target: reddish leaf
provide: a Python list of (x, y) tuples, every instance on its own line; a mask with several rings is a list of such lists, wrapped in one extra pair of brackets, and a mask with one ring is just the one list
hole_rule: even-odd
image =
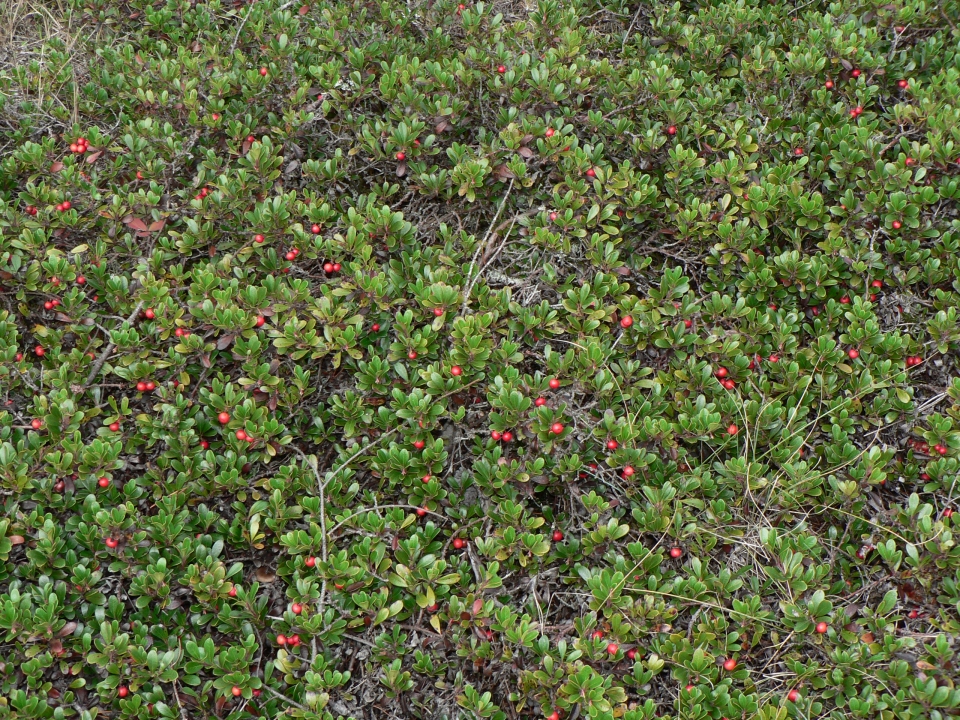
[(61, 161), (55, 161), (51, 166), (50, 171), (53, 173), (59, 173), (63, 169), (64, 165)]
[(12, 545), (19, 545), (24, 543), (25, 541), (24, 537), (19, 535), (12, 535), (8, 538)]
[(530, 148), (523, 146), (516, 151), (522, 156), (527, 159), (533, 157), (534, 153)]
[(298, 11), (301, 16), (305, 15), (309, 12), (309, 8), (310, 9), (308, 5), (304, 5), (299, 8), (299, 11)]
[(210, 358), (208, 354), (202, 354), (200, 360), (203, 367), (208, 368), (212, 366)]
[(129, 216), (122, 221), (129, 226), (131, 229), (139, 231), (146, 231), (147, 227), (146, 223), (141, 219)]
[(403, 177), (406, 173), (406, 162), (402, 162), (397, 165), (396, 172), (397, 177)]
[(102, 156), (103, 152), (102, 150), (89, 154), (86, 158), (86, 162), (89, 164), (93, 164), (98, 159)]
[(148, 229), (151, 232), (157, 232), (163, 229), (166, 223), (166, 219), (161, 219), (161, 220), (151, 223)]
[(223, 350), (230, 346), (233, 342), (236, 337), (232, 334), (228, 334), (220, 337), (217, 341), (216, 346), (218, 350)]

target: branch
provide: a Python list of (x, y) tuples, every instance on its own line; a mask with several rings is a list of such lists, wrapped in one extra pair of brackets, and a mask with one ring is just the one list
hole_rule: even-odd
[[(111, 341), (97, 359), (92, 368), (86, 380), (80, 390), (80, 394), (84, 393), (100, 371), (109, 356), (116, 349), (116, 344)], [(125, 322), (127, 324), (132, 324), (139, 313), (143, 305), (143, 301), (140, 301)]]

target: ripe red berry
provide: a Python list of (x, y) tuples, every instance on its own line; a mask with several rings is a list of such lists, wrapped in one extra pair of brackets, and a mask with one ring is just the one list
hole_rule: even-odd
[(491, 432), (491, 438), (495, 441), (500, 441), (502, 438), (502, 433), (498, 431), (495, 430)]
[(602, 639), (604, 635), (602, 631), (601, 630), (597, 630), (592, 633), (591, 637), (593, 640)]
[(564, 537), (563, 533), (559, 530), (555, 530), (552, 534), (553, 541), (558, 542), (563, 541)]
[(205, 449), (209, 449), (210, 445), (209, 441), (203, 440), (200, 443), (202, 449), (207, 450)]
[(296, 259), (296, 255), (293, 251), (289, 251), (284, 256), (287, 261), (292, 261)]
[(302, 605), (299, 603), (293, 603), (291, 606), (291, 610), (294, 614), (298, 615), (302, 613)]
[(231, 586), (231, 587), (228, 592), (228, 596), (233, 598), (237, 596), (237, 590), (236, 586)]
[(110, 480), (106, 477), (101, 477), (98, 479), (98, 483), (99, 487), (104, 488), (108, 487), (110, 483)]
[(241, 688), (237, 686), (233, 686), (231, 690), (232, 695), (235, 697), (239, 697), (242, 693), (242, 692)]
[(671, 125), (667, 127), (666, 131), (668, 135), (673, 136), (676, 134), (677, 130), (676, 126), (672, 125)]
[(465, 544), (464, 540), (458, 537), (453, 540), (452, 544), (454, 548), (459, 550), (463, 548)]
[(854, 360), (858, 358), (860, 353), (859, 352), (856, 348), (851, 348), (848, 352), (848, 357), (852, 360)]
[(863, 73), (860, 69), (853, 69), (851, 73), (852, 77), (857, 78)]
[(797, 690), (793, 689), (788, 692), (787, 698), (790, 702), (794, 703), (799, 699), (799, 694)]
[(683, 321), (685, 328), (689, 329), (690, 328), (692, 327), (692, 320), (688, 319), (684, 319)]
[(422, 478), (421, 477), (422, 483), (426, 484), (429, 483), (432, 478), (433, 477), (429, 474), (425, 474)]
[(612, 656), (617, 654), (619, 650), (618, 644), (610, 642), (607, 646), (606, 650), (607, 654)]
[(240, 429), (235, 432), (235, 437), (239, 440), (244, 441), (248, 438), (244, 430)]
[(637, 653), (636, 649), (632, 648), (627, 651), (626, 655), (627, 655), (628, 659), (633, 660), (636, 658)]
[(873, 302), (877, 301), (878, 298), (877, 294), (871, 294), (869, 297), (870, 301)]
[(825, 622), (819, 622), (816, 626), (816, 632), (820, 634), (825, 634), (828, 630), (828, 624)]
[(677, 547), (672, 547), (669, 552), (670, 557), (674, 559), (678, 559), (682, 556), (683, 552), (681, 548)]
[(498, 65), (497, 70), (498, 73), (502, 74), (506, 72), (506, 67), (503, 65)]
[(796, 147), (794, 151), (795, 156), (802, 156), (804, 153), (803, 149), (799, 147)]
[(35, 354), (39, 357), (43, 357), (45, 354), (45, 350), (42, 346), (38, 345), (37, 345), (34, 350)]
[(267, 68), (263, 67), (261, 67), (259, 73), (260, 71), (260, 75), (264, 77), (267, 76), (268, 72)]
[(105, 543), (108, 548), (113, 549), (118, 546), (118, 541), (110, 536), (105, 539)]
[(109, 429), (114, 432), (118, 432), (120, 428), (120, 424), (116, 422), (109, 424)]
[(417, 352), (411, 350), (411, 351), (408, 352), (408, 359), (413, 360), (417, 358), (418, 356)]
[(892, 227), (897, 230), (901, 228), (902, 227), (902, 223), (898, 220), (894, 220), (892, 223)]
[(550, 388), (553, 389), (558, 389), (560, 386), (560, 381), (556, 378), (551, 378), (548, 383)]
[(827, 80), (824, 85), (826, 89), (833, 89), (834, 85), (833, 81), (831, 80)]
[(550, 212), (549, 217), (550, 221), (556, 221), (558, 214), (555, 212)]
[(433, 314), (437, 317), (441, 317), (444, 313), (445, 312), (443, 308), (439, 307), (433, 309)]
[(316, 563), (316, 558), (313, 556), (308, 556), (305, 560), (305, 565), (308, 567), (314, 567)]
[(898, 87), (901, 89), (907, 89), (909, 85), (908, 81), (904, 79), (902, 79), (898, 81)]
[(374, 332), (378, 332), (380, 330), (380, 326), (378, 323), (374, 323), (371, 327), (371, 328)]
[(53, 303), (50, 301), (46, 301), (43, 305), (44, 309), (49, 311), (53, 309), (54, 307)]
[(554, 710), (551, 714), (547, 716), (546, 720), (560, 720), (560, 715), (558, 711)]
[(462, 373), (462, 368), (459, 366), (455, 365), (451, 367), (451, 371), (450, 371), (453, 376), (460, 376)]
[(728, 390), (733, 390), (735, 387), (735, 382), (730, 379), (726, 379), (720, 382), (723, 387)]
[(120, 686), (117, 691), (118, 697), (123, 698), (127, 697), (129, 691), (126, 686)]
[(81, 275), (76, 278), (76, 283), (82, 285), (86, 283), (86, 278), (82, 275)]
[(547, 401), (546, 399), (542, 397), (538, 397), (534, 402), (535, 406), (537, 407), (541, 407), (545, 405), (546, 405)]
[(262, 327), (265, 323), (265, 317), (261, 315), (256, 316), (255, 325), (258, 328)]
[(141, 381), (136, 384), (136, 388), (138, 392), (145, 392), (146, 390), (146, 383), (145, 383)]
[(230, 422), (230, 416), (226, 411), (219, 413), (217, 417), (220, 424), (225, 425)]
[(397, 161), (404, 161), (405, 159), (405, 153), (401, 151), (402, 152), (397, 152), (395, 156)]
[(287, 640), (286, 636), (282, 634), (278, 634), (276, 638), (276, 641), (278, 645), (282, 646), (286, 645), (287, 641)]
[(612, 451), (617, 449), (618, 447), (618, 443), (615, 439), (611, 439), (607, 441), (606, 445), (607, 449)]
[(426, 515), (427, 511), (426, 509), (422, 508), (417, 508), (416, 511), (415, 511), (418, 517), (422, 517)]
[(723, 663), (723, 667), (727, 672), (731, 672), (735, 670), (737, 666), (737, 661), (733, 658), (729, 658)]
[(870, 287), (879, 289), (883, 287), (883, 283), (880, 279), (876, 279), (872, 281), (871, 280)]
[(333, 271), (338, 273), (341, 269), (341, 265), (342, 264), (334, 262), (336, 263), (333, 263)]
[(424, 448), (425, 446), (425, 442), (421, 440), (416, 440), (413, 444), (415, 448), (419, 450)]
[(551, 433), (558, 435), (562, 433), (564, 429), (564, 424), (557, 422), (551, 425), (550, 430)]
[(586, 172), (587, 176), (592, 178), (596, 176), (596, 172), (594, 168), (589, 168)]
[(621, 319), (620, 324), (622, 328), (627, 329), (633, 325), (633, 319), (631, 316), (627, 315)]
[(627, 465), (622, 469), (622, 474), (625, 478), (629, 478), (635, 474), (635, 469), (631, 466)]
[(40, 419), (36, 418), (31, 421), (31, 427), (36, 430), (39, 430), (42, 426), (42, 422)]
[(553, 137), (556, 131), (552, 128), (547, 128), (545, 132), (545, 136), (548, 138)]
[(951, 508), (945, 508), (942, 513), (943, 517), (947, 518), (951, 518), (954, 514), (954, 510)]
[(324, 272), (329, 274), (333, 272), (333, 264), (329, 262), (325, 263), (324, 262), (323, 268)]
[(720, 367), (716, 372), (715, 374), (717, 378), (722, 378), (720, 379), (727, 377), (728, 373), (728, 370), (724, 367)]
[(732, 423), (728, 426), (727, 431), (727, 433), (732, 436), (732, 435), (736, 435), (739, 431), (739, 429), (737, 425)]

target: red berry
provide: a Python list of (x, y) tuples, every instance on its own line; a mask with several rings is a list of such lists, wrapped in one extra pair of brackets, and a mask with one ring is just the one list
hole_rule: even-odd
[(110, 480), (106, 477), (101, 477), (98, 479), (98, 483), (99, 487), (104, 488), (108, 487), (110, 483)]
[(441, 317), (444, 313), (445, 312), (443, 308), (438, 307), (433, 309), (433, 314), (437, 317)]
[(556, 378), (551, 378), (548, 383), (550, 388), (553, 389), (558, 389), (560, 386), (560, 381)]
[(320, 226), (318, 224), (314, 224), (311, 226), (311, 230), (313, 234), (318, 234), (322, 231), (321, 230)]
[(907, 89), (909, 85), (908, 81), (904, 79), (902, 79), (898, 81), (898, 87), (901, 89)]
[(541, 407), (545, 405), (546, 405), (547, 401), (546, 399), (542, 397), (538, 397), (534, 402), (535, 406), (537, 407)]
[(507, 68), (503, 65), (499, 65), (497, 68), (497, 72), (501, 74), (505, 73)]
[(728, 427), (726, 432), (730, 435), (736, 435), (739, 431), (739, 427), (735, 424), (731, 423)]
[(42, 422), (40, 419), (36, 418), (31, 421), (31, 427), (36, 430), (39, 430), (42, 426)]
[(334, 262), (336, 263), (333, 263), (333, 271), (338, 273), (341, 269), (341, 265), (342, 264)]
[(632, 648), (627, 651), (626, 655), (627, 655), (628, 659), (633, 660), (635, 659), (637, 654), (637, 650), (633, 648)]
[(635, 469), (631, 466), (627, 465), (622, 469), (622, 474), (625, 478), (629, 478), (635, 474)]
[(232, 695), (235, 697), (239, 697), (242, 693), (242, 692), (241, 688), (237, 686), (233, 686), (231, 690)]
[(289, 251), (284, 256), (287, 261), (292, 261), (296, 259), (296, 255), (293, 251)]
[(628, 315), (622, 318), (620, 322), (621, 327), (625, 329), (631, 327), (633, 324), (633, 318)]
[(53, 309), (54, 307), (53, 303), (50, 301), (46, 301), (43, 305), (44, 309), (49, 311)]
[(802, 156), (804, 153), (803, 149), (799, 147), (796, 147), (794, 151), (795, 156)]
[(617, 449), (618, 447), (618, 443), (615, 439), (611, 439), (607, 441), (606, 445), (607, 449), (612, 451)]
[(380, 329), (380, 325), (376, 323), (374, 323), (371, 327), (371, 328), (374, 332), (378, 332)]
[(870, 301), (873, 302), (877, 301), (878, 297), (876, 294), (871, 294), (870, 297)]
[(903, 224), (898, 220), (896, 220), (892, 222), (892, 227), (897, 230), (901, 228)]
[(550, 212), (549, 217), (550, 221), (556, 221), (558, 214), (555, 212)]
[(218, 414), (217, 419), (220, 424), (225, 425), (230, 422), (231, 416), (225, 411)]
[(560, 720), (560, 715), (558, 711), (554, 710), (551, 714), (547, 716), (546, 720)]
[(125, 686), (120, 686), (117, 691), (117, 695), (121, 698), (126, 698), (129, 692), (128, 688)]
[(905, 165), (907, 166), (911, 166), (915, 164), (915, 159), (911, 157), (907, 157), (905, 160)]
[(552, 534), (553, 541), (558, 542), (563, 541), (564, 537), (563, 533), (559, 530), (555, 530)]
[(141, 381), (136, 384), (136, 388), (138, 392), (145, 392), (146, 390), (146, 383), (145, 383)]
[(243, 441), (247, 439), (247, 436), (244, 430), (240, 429), (235, 432), (235, 437), (239, 440)]
[(413, 360), (417, 358), (418, 356), (417, 352), (411, 350), (411, 351), (408, 352), (408, 359)]
[(677, 547), (672, 547), (669, 552), (670, 557), (674, 559), (678, 559), (682, 556), (683, 552), (681, 548)]
[(424, 448), (425, 446), (425, 442), (421, 440), (416, 440), (413, 444), (415, 448), (419, 450)]
[(502, 438), (504, 442), (509, 443), (514, 439), (514, 434), (510, 431), (505, 431), (502, 436)]
[(111, 549), (115, 549), (118, 545), (118, 541), (112, 537), (108, 537), (105, 541), (106, 546)]
[(460, 376), (462, 373), (462, 368), (459, 366), (455, 365), (451, 367), (451, 371), (450, 371), (453, 376)]
[(35, 354), (39, 357), (43, 357), (45, 354), (45, 350), (42, 346), (38, 345), (35, 348)]
[(727, 377), (728, 373), (728, 371), (725, 367), (721, 367), (715, 372), (716, 377), (721, 378), (721, 379)]
[(397, 152), (395, 156), (397, 161), (404, 161), (405, 159), (405, 153), (403, 152)]
[(600, 639), (602, 639), (604, 635), (602, 631), (601, 630), (597, 630), (592, 633), (592, 634), (591, 638), (595, 640)]
[(769, 356), (769, 362), (774, 363), (774, 364), (779, 362), (779, 356), (775, 355), (773, 355)]
[(324, 262), (323, 268), (324, 272), (329, 274), (333, 272), (333, 264), (329, 262), (325, 263)]
[(856, 360), (859, 356), (859, 352), (856, 348), (852, 348), (848, 351), (848, 357), (852, 360)]
[(184, 329), (179, 327), (175, 329), (174, 334), (177, 337), (182, 337), (186, 334), (185, 333)]
[(463, 548), (465, 544), (464, 540), (460, 538), (455, 538), (452, 543), (453, 547), (458, 550)]
[(282, 646), (286, 645), (287, 641), (287, 640), (286, 636), (282, 634), (278, 634), (276, 638), (276, 641), (278, 645)]
[(255, 325), (258, 328), (262, 327), (265, 323), (265, 317), (261, 315), (256, 316)]
[(495, 441), (500, 441), (502, 438), (502, 433), (498, 431), (495, 430), (491, 432), (491, 438)]
[(831, 80), (827, 80), (824, 85), (826, 89), (833, 89), (834, 85), (833, 81)]
[(64, 201), (62, 204), (64, 212), (70, 209), (71, 209), (72, 205), (70, 201), (68, 200), (69, 201)]
[(726, 379), (721, 381), (721, 385), (728, 390), (733, 390), (735, 387), (735, 382), (730, 379)]
[(415, 511), (418, 517), (422, 517), (426, 515), (427, 511), (426, 509), (422, 508), (417, 508), (416, 511)]
[(298, 615), (302, 613), (302, 605), (298, 603), (293, 603), (291, 606), (291, 610), (294, 614)]
[(556, 131), (552, 128), (547, 128), (545, 132), (545, 136), (548, 138), (553, 137)]
[(550, 432), (557, 435), (561, 434), (564, 429), (564, 425), (558, 422), (552, 424), (550, 428)]
[(268, 72), (267, 68), (263, 67), (261, 67), (259, 73), (260, 71), (260, 75), (264, 77), (267, 76)]
[(607, 654), (612, 656), (617, 654), (619, 650), (618, 644), (614, 643), (608, 643), (606, 650)]
[(596, 172), (594, 168), (589, 168), (586, 172), (587, 176), (592, 178), (596, 176)]
[(676, 126), (672, 125), (671, 125), (667, 127), (666, 131), (668, 135), (673, 136), (676, 134), (677, 130)]
[(109, 424), (109, 429), (114, 432), (118, 432), (120, 428), (120, 424), (116, 422)]
[(790, 702), (795, 703), (799, 697), (799, 694), (797, 690), (794, 689), (789, 691), (787, 698)]
[(203, 440), (200, 443), (202, 449), (207, 450), (205, 449), (209, 449), (210, 445), (209, 441)]
[(156, 386), (155, 382), (151, 381), (147, 381), (145, 384), (145, 388), (147, 392), (151, 392), (155, 390)]
[(862, 74), (861, 70), (859, 69), (853, 69), (851, 73), (852, 77), (857, 78)]
[(684, 319), (683, 321), (685, 328), (689, 329), (690, 328), (692, 327), (692, 320), (688, 319)]
[(316, 563), (316, 558), (313, 556), (308, 556), (305, 560), (305, 565), (308, 567), (314, 567)]
[(86, 283), (86, 279), (85, 276), (81, 275), (76, 278), (76, 283), (82, 285)]
[(432, 478), (431, 474), (427, 474), (423, 476), (421, 480), (425, 484), (429, 483)]
[(733, 658), (729, 658), (723, 663), (723, 667), (727, 672), (731, 672), (735, 670), (737, 666), (737, 661)]
[(945, 518), (950, 518), (954, 515), (954, 510), (951, 508), (945, 508), (942, 513)]
[(228, 596), (231, 597), (236, 597), (237, 595), (237, 590), (236, 586), (231, 586), (231, 587), (228, 592)]
[(879, 289), (883, 287), (883, 283), (880, 279), (876, 279), (872, 281), (871, 280), (870, 287)]
[(816, 626), (816, 632), (820, 634), (825, 634), (828, 630), (828, 624), (825, 622), (819, 622)]

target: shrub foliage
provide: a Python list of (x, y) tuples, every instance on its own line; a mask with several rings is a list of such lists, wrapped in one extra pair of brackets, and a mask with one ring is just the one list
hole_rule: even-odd
[(960, 449), (960, 218), (960, 8), (917, 0), (786, 3), (724, 0), (700, 3), (367, 1), (67, 0), (61, 5), (23, 2), (4, 11), (10, 37), (25, 39), (0, 73), (4, 142), (0, 162), (0, 668), (0, 718), (533, 718), (944, 718), (960, 713), (954, 638), (960, 630), (960, 552), (952, 538)]

